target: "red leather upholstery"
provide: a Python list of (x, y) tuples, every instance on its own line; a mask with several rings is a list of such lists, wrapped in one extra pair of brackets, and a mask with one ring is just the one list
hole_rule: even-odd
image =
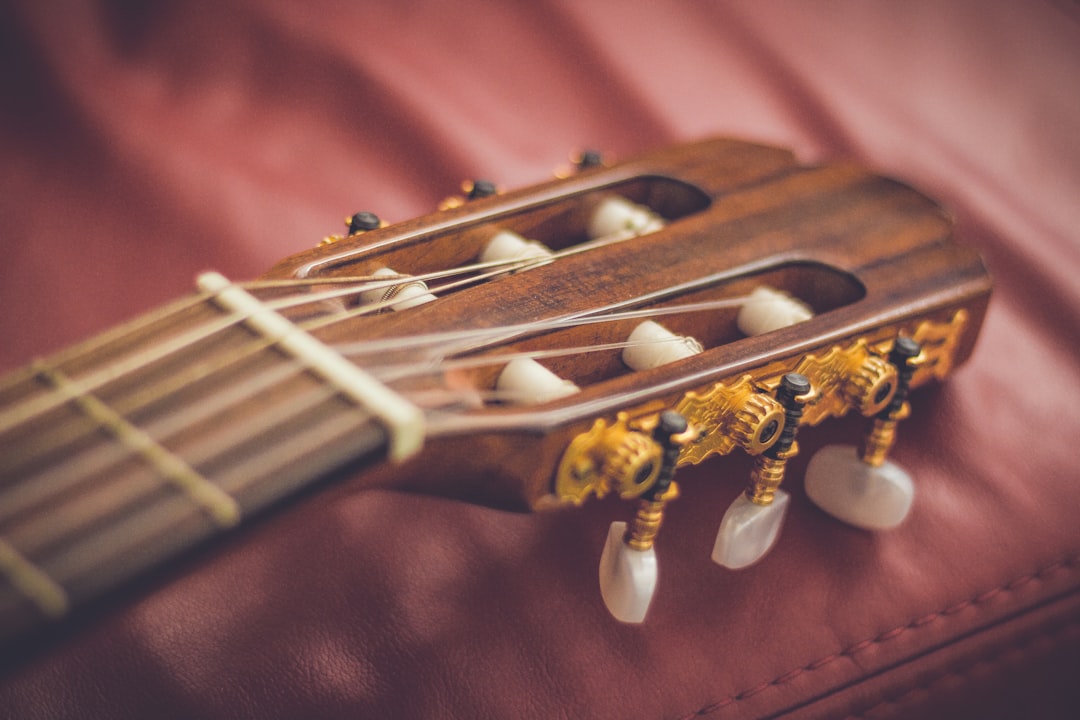
[(40, 651), (0, 678), (0, 717), (656, 717), (1074, 717), (1080, 700), (1080, 489), (1075, 444), (1080, 435), (1080, 283), (1080, 139), (1080, 10), (1065, 1), (876, 4), (837, 0), (820, 4), (555, 2), (523, 4), (204, 2), (142, 4), (103, 0), (78, 4), (10, 3), (0, 11), (0, 277), (0, 364), (9, 368), (187, 290), (195, 273), (209, 266), (245, 278), (335, 230), (344, 213), (371, 208), (393, 222), (424, 212), (466, 177), (485, 176), (512, 188), (543, 179), (573, 149), (592, 144), (621, 155), (718, 132), (794, 147), (803, 158), (855, 157), (935, 195), (957, 213), (963, 239), (983, 251), (997, 284), (976, 356), (947, 385), (918, 392), (895, 454), (916, 476), (918, 494), (911, 518), (900, 530), (875, 536), (840, 526), (809, 505), (799, 485), (805, 458), (824, 443), (857, 438), (857, 424), (841, 421), (805, 433), (789, 485), (795, 500), (780, 544), (764, 562), (744, 572), (723, 571), (707, 561), (714, 531), (748, 466), (736, 457), (685, 474), (684, 501), (673, 504), (660, 549), (663, 579), (647, 625), (629, 628), (610, 621), (598, 598), (595, 566), (606, 528), (625, 508), (598, 502), (575, 514), (521, 515), (395, 492), (357, 492), (344, 482), (169, 572), (62, 644)]

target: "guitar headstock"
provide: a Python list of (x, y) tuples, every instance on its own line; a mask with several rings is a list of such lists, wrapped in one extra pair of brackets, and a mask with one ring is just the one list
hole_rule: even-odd
[[(271, 270), (266, 279), (304, 281), (317, 302), (306, 307), (313, 333), (402, 394), (428, 408), (430, 431), (425, 450), (402, 466), (371, 471), (403, 486), (532, 510), (570, 505), (613, 491), (641, 505), (631, 525), (611, 530), (601, 579), (610, 608), (622, 619), (639, 619), (648, 603), (627, 579), (649, 575), (651, 544), (665, 505), (677, 492), (670, 479), (675, 467), (740, 450), (758, 457), (747, 492), (722, 525), (713, 559), (734, 568), (758, 559), (775, 539), (788, 497), (779, 487), (800, 426), (856, 412), (868, 418), (864, 448), (833, 452), (811, 466), (807, 492), (826, 510), (862, 528), (883, 528), (902, 521), (911, 500), (910, 480), (886, 459), (909, 390), (943, 377), (970, 355), (992, 287), (978, 254), (954, 242), (951, 219), (934, 202), (903, 184), (852, 165), (802, 166), (786, 151), (730, 140), (713, 140), (661, 151), (609, 167), (596, 163), (541, 186), (450, 203), (431, 215), (350, 235), (288, 259)], [(687, 423), (682, 429), (665, 411), (673, 411)]]
[(774, 544), (790, 498), (782, 485), (800, 427), (853, 413), (866, 417), (863, 447), (826, 448), (809, 464), (806, 493), (824, 510), (859, 528), (885, 529), (901, 522), (912, 504), (913, 480), (887, 459), (910, 389), (944, 377), (970, 354), (990, 296), (991, 282), (977, 254), (953, 241), (951, 220), (937, 205), (909, 187), (851, 165), (801, 167), (788, 152), (730, 140), (714, 140), (665, 150), (612, 166), (590, 161), (569, 177), (503, 194), (487, 183), (430, 215), (390, 226), (368, 213), (350, 217), (350, 234), (285, 260), (259, 281), (237, 285), (212, 272), (199, 278), (199, 292), (0, 380), (0, 474), (7, 492), (0, 504), (0, 552), (9, 584), (0, 586), (0, 638), (54, 617), (221, 531), (349, 462), (388, 454), (355, 477), (359, 485), (407, 488), (524, 510), (571, 507), (610, 493), (636, 504), (626, 523), (614, 523), (601, 557), (601, 589), (611, 613), (628, 623), (642, 620), (656, 584), (655, 540), (667, 505), (679, 495), (676, 469), (740, 451), (755, 457), (747, 487), (722, 520), (712, 559), (734, 569), (755, 562)]

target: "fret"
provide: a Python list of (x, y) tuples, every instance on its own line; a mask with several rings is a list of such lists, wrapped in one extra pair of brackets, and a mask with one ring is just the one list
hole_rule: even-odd
[[(155, 362), (173, 356), (196, 343), (213, 337), (239, 320), (232, 317), (217, 317), (206, 324), (159, 342), (128, 357), (116, 359), (78, 379), (82, 386), (88, 393), (119, 379), (134, 376), (138, 371)], [(0, 415), (0, 434), (9, 431), (57, 407), (67, 401), (62, 395), (53, 393), (32, 398), (15, 405)], [(34, 365), (45, 365), (44, 361), (38, 360)]]
[[(50, 576), (63, 586), (78, 603), (222, 531), (183, 495), (165, 491), (155, 468), (143, 463), (129, 463), (104, 468), (81, 484), (90, 489), (62, 504), (27, 513), (4, 529), (4, 534)], [(386, 446), (386, 434), (370, 416), (307, 373), (298, 373), (290, 362), (292, 378), (269, 398), (256, 394), (260, 411), (240, 425), (228, 412), (213, 413), (210, 422), (192, 425), (183, 436), (162, 439), (202, 475), (223, 487), (247, 515), (291, 494), (311, 481), (353, 459), (370, 456)], [(283, 362), (277, 353), (264, 356), (276, 363)], [(172, 416), (163, 412), (159, 420), (169, 422)], [(70, 459), (73, 467), (79, 467), (79, 457)], [(0, 587), (0, 606), (6, 602)], [(113, 442), (108, 448), (126, 447)]]
[[(95, 387), (94, 395), (120, 415), (159, 438), (173, 431), (167, 426), (150, 429), (148, 417), (162, 407), (171, 416), (179, 403), (190, 406), (206, 406), (204, 413), (222, 405), (221, 400), (237, 396), (237, 391), (250, 388), (252, 394), (301, 369), (296, 364), (272, 372), (265, 370), (261, 358), (274, 353), (265, 353), (269, 345), (265, 340), (255, 339), (242, 327), (236, 326), (217, 333), (210, 342), (198, 344), (138, 372)], [(47, 412), (26, 420), (16, 428), (0, 434), (16, 452), (0, 456), (0, 497), (4, 477), (25, 477), (44, 465), (53, 463), (57, 452), (93, 446), (101, 426), (87, 420), (85, 415), (68, 413), (62, 397), (52, 386), (41, 382), (38, 375), (29, 376), (40, 381), (30, 385), (32, 399), (48, 393), (53, 404), (61, 403)], [(138, 354), (140, 347), (127, 349), (119, 358), (98, 358), (96, 366), (81, 362), (82, 376), (73, 378), (67, 367), (57, 368), (72, 380), (78, 380), (87, 393), (86, 378), (94, 379), (99, 365)], [(212, 389), (197, 399), (192, 393), (207, 384)], [(6, 502), (0, 501), (0, 518), (4, 517)]]
[(45, 615), (51, 617), (61, 617), (66, 613), (70, 604), (67, 592), (41, 568), (33, 564), (4, 539), (0, 537), (0, 573), (6, 576), (13, 587), (29, 600)]
[(177, 312), (153, 314), (159, 322), (137, 322), (134, 330), (87, 343), (88, 354), (63, 353), (61, 365), (38, 361), (7, 379), (3, 388), (11, 402), (0, 418), (0, 607), (0, 638), (36, 616), (56, 616), (237, 524), (242, 516), (278, 501), (353, 459), (373, 457), (396, 434), (399, 453), (416, 442), (416, 433), (397, 429), (416, 409), (372, 380), (244, 291), (229, 285), (184, 302)]
[[(348, 403), (331, 401), (335, 404), (285, 419), (271, 438), (264, 434), (250, 440), (248, 444), (199, 467), (203, 473), (218, 482), (240, 503), (246, 517), (306, 486), (315, 476), (327, 473), (352, 459), (372, 455), (385, 446), (386, 438), (380, 427)], [(207, 518), (175, 494), (158, 494), (152, 503), (117, 510), (105, 523), (89, 528), (59, 546), (44, 548), (34, 553), (39, 565), (65, 586), (76, 601), (98, 594), (220, 532)], [(267, 440), (277, 440), (265, 446)]]
[(60, 394), (78, 406), (83, 412), (124, 445), (148, 462), (162, 477), (176, 486), (193, 502), (203, 508), (221, 528), (230, 528), (240, 521), (240, 508), (234, 499), (193, 469), (189, 465), (153, 439), (150, 435), (129, 422), (96, 397), (59, 371), (39, 363), (35, 367), (35, 372), (50, 382)]

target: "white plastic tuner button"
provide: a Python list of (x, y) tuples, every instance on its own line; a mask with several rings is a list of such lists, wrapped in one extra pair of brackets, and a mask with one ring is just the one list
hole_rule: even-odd
[(813, 318), (813, 312), (806, 304), (786, 293), (767, 286), (759, 286), (752, 291), (737, 315), (736, 323), (741, 332), (748, 336), (755, 336), (805, 321)]
[(622, 622), (635, 624), (643, 622), (656, 589), (658, 576), (657, 561), (654, 548), (639, 550), (629, 547), (624, 540), (628, 524), (624, 522), (612, 522), (599, 564), (599, 580), (602, 597), (607, 608), (614, 618)]
[(702, 351), (702, 345), (693, 338), (686, 336), (678, 336), (652, 320), (645, 320), (632, 331), (622, 352), (623, 362), (632, 369), (638, 371), (652, 369), (679, 360), (694, 356)]
[(856, 447), (848, 445), (835, 445), (823, 448), (815, 454), (808, 466), (805, 478), (805, 488), (808, 496), (822, 510), (840, 520), (856, 527), (868, 530), (888, 530), (901, 524), (908, 514), (914, 500), (914, 488), (910, 475), (897, 465), (887, 460), (880, 466), (872, 466), (861, 460)]
[(622, 197), (609, 196), (598, 204), (588, 222), (587, 233), (591, 239), (608, 238), (628, 238), (657, 231), (664, 227), (664, 220), (649, 208), (632, 202)]
[(506, 262), (521, 260), (548, 258), (552, 257), (552, 251), (540, 242), (527, 239), (511, 231), (503, 230), (493, 235), (481, 253), (479, 259), (480, 263)]
[(496, 381), (496, 391), (501, 397), (505, 397), (508, 401), (526, 405), (533, 405), (563, 398), (578, 392), (578, 386), (571, 381), (562, 378), (530, 358), (515, 358), (504, 367)]
[(407, 276), (400, 276), (393, 269), (383, 267), (372, 273), (372, 277), (390, 279), (401, 277), (401, 282), (397, 284), (392, 284), (382, 281), (376, 289), (361, 292), (359, 297), (362, 304), (386, 303), (395, 311), (404, 310), (436, 300), (436, 296), (428, 291), (428, 287), (423, 281), (411, 279)]
[(720, 526), (712, 554), (713, 562), (731, 569), (739, 569), (752, 565), (763, 557), (777, 541), (789, 501), (788, 492), (777, 489), (772, 504), (762, 506), (753, 502), (745, 494), (740, 494), (725, 513)]

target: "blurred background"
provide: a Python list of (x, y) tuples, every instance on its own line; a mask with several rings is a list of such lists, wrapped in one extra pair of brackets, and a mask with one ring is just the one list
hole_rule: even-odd
[[(6, 0), (0, 4), (0, 287), (0, 368), (13, 366), (189, 289), (194, 274), (210, 266), (243, 279), (341, 229), (341, 217), (364, 208), (395, 222), (429, 211), (465, 178), (486, 177), (512, 188), (543, 180), (575, 150), (593, 146), (619, 158), (675, 141), (722, 133), (794, 148), (803, 159), (856, 157), (936, 195), (968, 223), (967, 231), (998, 267), (1028, 264), (1000, 237), (1038, 235), (1050, 241), (1039, 269), (1058, 267), (1051, 255), (1076, 264), (1078, 249), (1070, 235), (1079, 224), (1080, 8), (1071, 0), (915, 2), (586, 2), (359, 2), (62, 0), (45, 3)], [(1047, 294), (1072, 281), (1062, 271), (1042, 280)]]

